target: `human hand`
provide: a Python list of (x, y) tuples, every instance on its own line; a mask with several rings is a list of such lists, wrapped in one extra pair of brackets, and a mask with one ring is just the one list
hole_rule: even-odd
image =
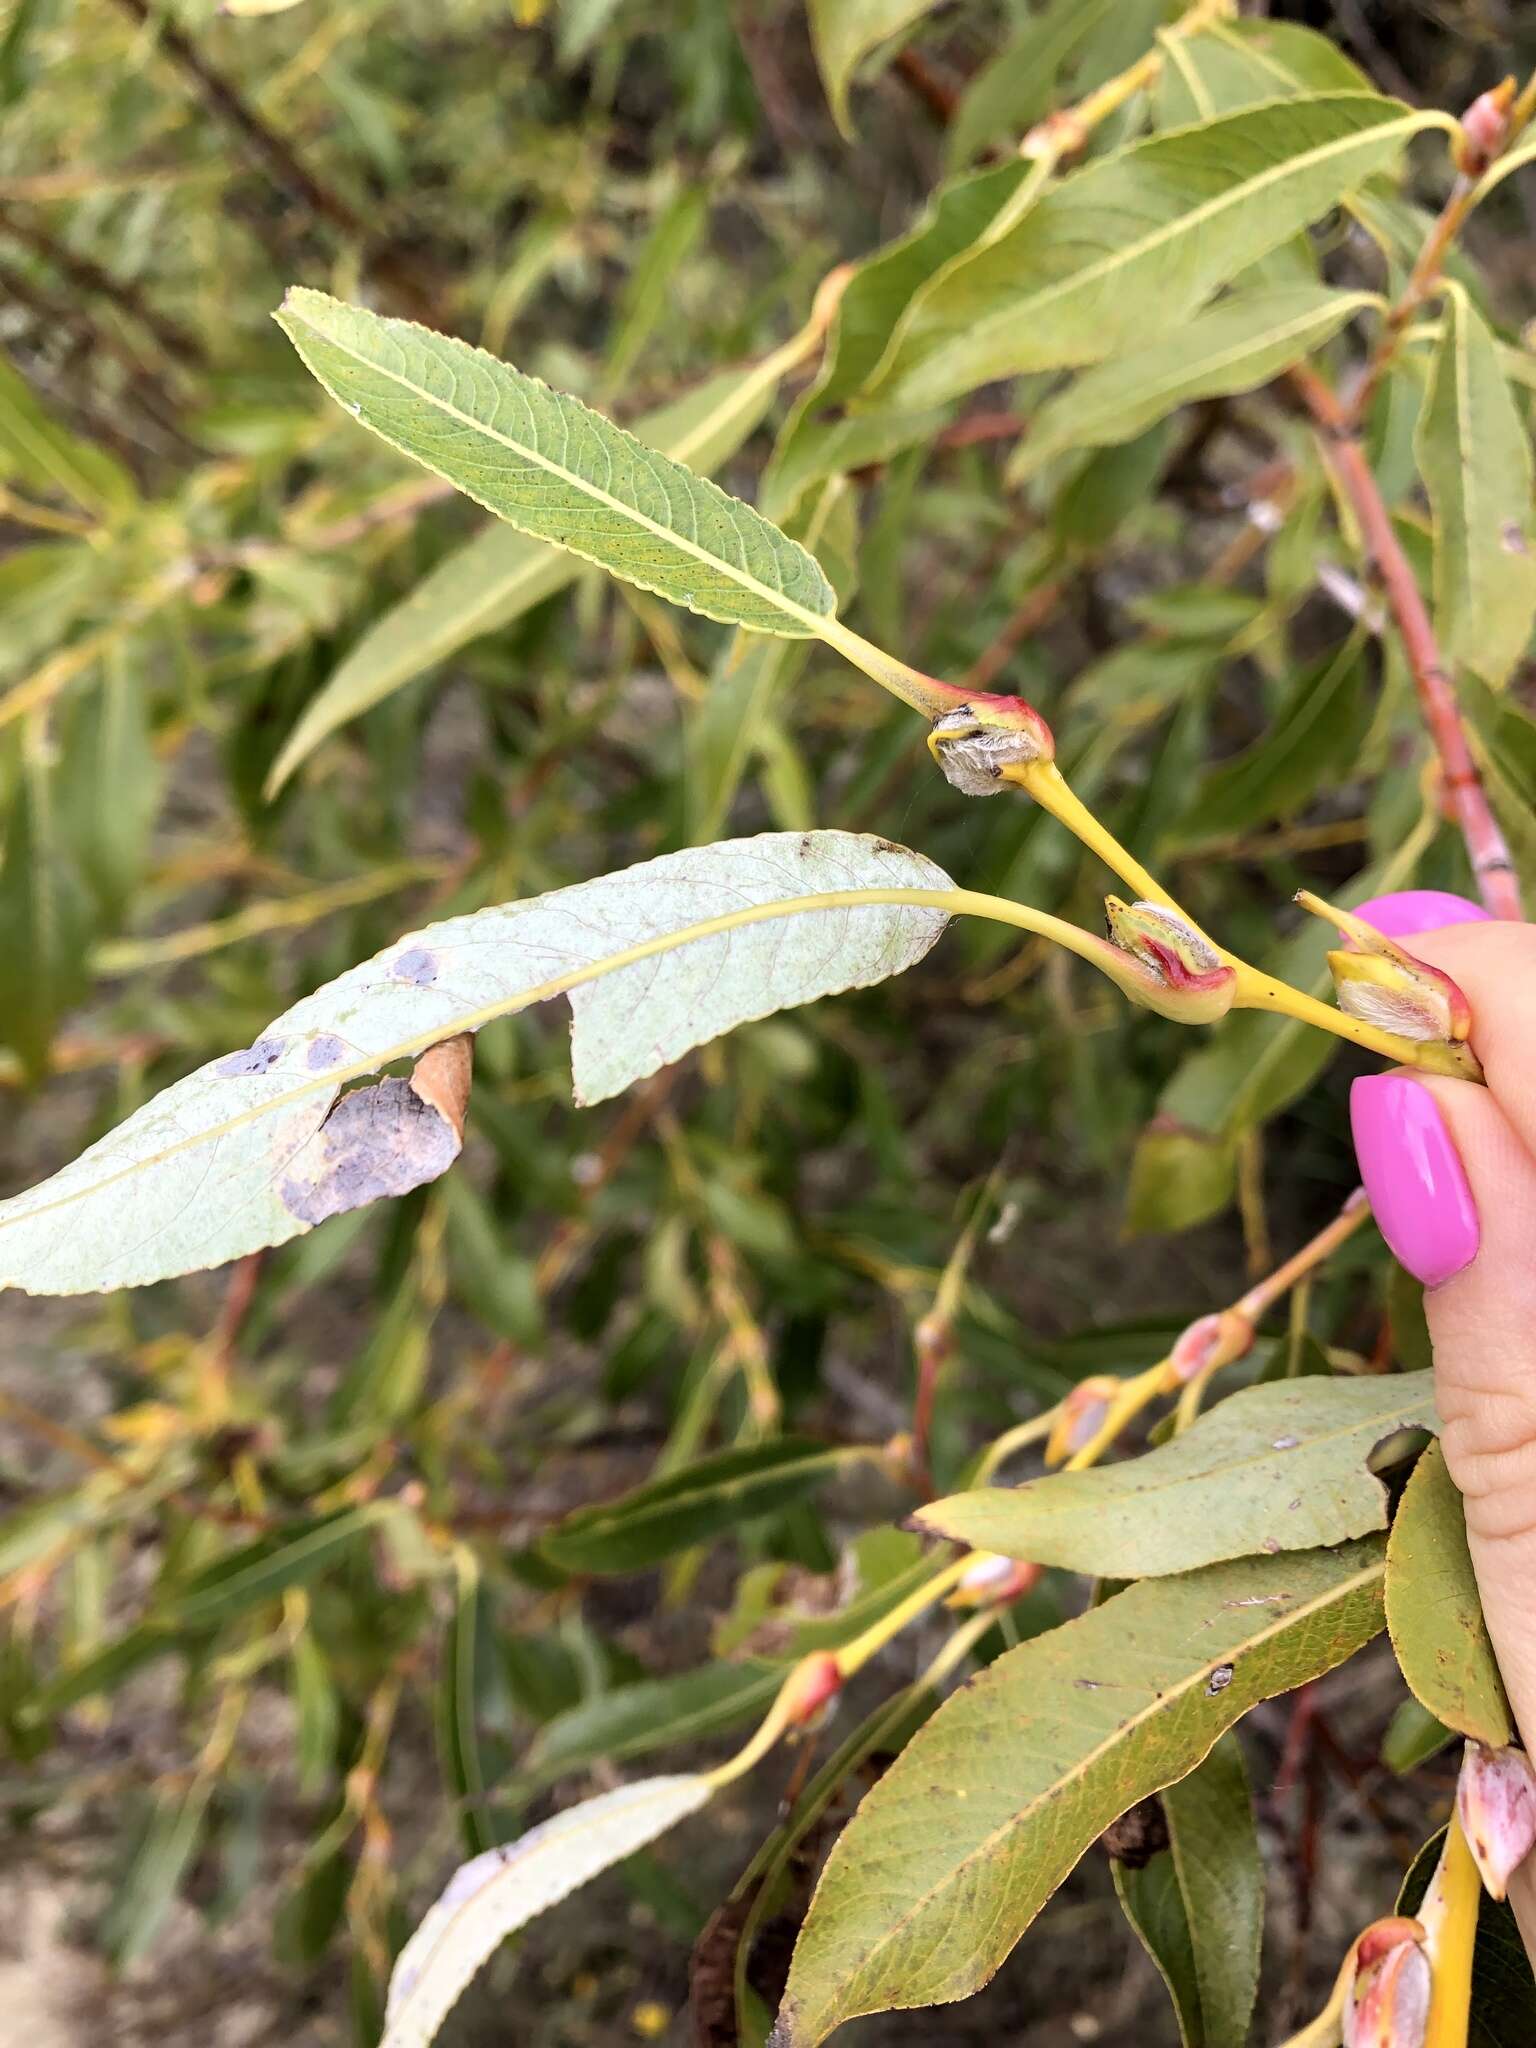
[[(1404, 1267), (1424, 1284), (1446, 1463), (1465, 1500), (1469, 1543), (1487, 1623), (1525, 1747), (1536, 1754), (1536, 926), (1495, 921), (1467, 900), (1433, 891), (1408, 891), (1361, 906), (1359, 915), (1453, 977), (1470, 1001), (1473, 1039), (1489, 1085), (1396, 1072), (1365, 1077), (1353, 1085), (1350, 1111), (1362, 1178), (1383, 1237)], [(1530, 1859), (1510, 1891), (1529, 1947), (1536, 1936), (1536, 1859)]]

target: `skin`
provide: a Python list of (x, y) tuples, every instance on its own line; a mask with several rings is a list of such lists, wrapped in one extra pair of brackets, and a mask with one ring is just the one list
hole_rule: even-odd
[[(1525, 1747), (1536, 1753), (1536, 1028), (1536, 926), (1486, 922), (1416, 934), (1405, 942), (1413, 953), (1452, 975), (1471, 1002), (1473, 1043), (1484, 1064), (1488, 1085), (1417, 1075), (1439, 1105), (1464, 1166), (1478, 1213), (1481, 1243), (1472, 1262), (1426, 1295), (1447, 1466), (1465, 1498), (1469, 1542), (1487, 1622)], [(1536, 1857), (1515, 1874), (1510, 1893), (1528, 1949), (1536, 1960)]]

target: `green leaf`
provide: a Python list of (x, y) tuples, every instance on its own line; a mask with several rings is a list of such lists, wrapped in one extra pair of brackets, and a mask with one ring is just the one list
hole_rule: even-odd
[(219, 1625), (271, 1600), (289, 1588), (307, 1584), (332, 1567), (353, 1546), (373, 1530), (392, 1509), (387, 1503), (376, 1502), (340, 1509), (329, 1514), (259, 1538), (233, 1550), (189, 1578), (168, 1598), (160, 1618), (166, 1627), (197, 1628)]
[(524, 532), (596, 563), (613, 574), (713, 619), (797, 638), (815, 634), (836, 608), (831, 587), (813, 558), (750, 508), (580, 403), (463, 342), (295, 287), (277, 317), (307, 365), (343, 407), (389, 443)]
[(1340, 651), (1305, 668), (1297, 677), (1273, 726), (1252, 746), (1209, 771), (1191, 798), (1184, 816), (1170, 829), (1170, 843), (1183, 846), (1241, 833), (1258, 824), (1293, 814), (1354, 761), (1371, 713), (1357, 642), (1352, 639)]
[(829, 1450), (803, 1439), (786, 1438), (720, 1452), (652, 1481), (615, 1500), (572, 1514), (542, 1538), (540, 1548), (551, 1561), (570, 1572), (606, 1574), (641, 1570), (721, 1532), (795, 1504), (846, 1467), (850, 1454), (842, 1449)]
[[(567, 587), (582, 572), (580, 559), (496, 521), (444, 559), (408, 595), (381, 614), (305, 708), (270, 769), (264, 791), (270, 799), (326, 737), (474, 639), (501, 630), (544, 599)], [(692, 391), (641, 417), (632, 431), (647, 445), (706, 476), (734, 455), (760, 423), (786, 370), (805, 352), (798, 337), (748, 370), (733, 369), (709, 378)]]
[(24, 739), (20, 775), (5, 829), (4, 850), (0, 860), (0, 1040), (14, 1048), (30, 1081), (40, 1080), (47, 1072), (54, 1035), (64, 1012), (83, 995), (88, 984), (87, 960), (91, 918), (83, 887), (60, 833), (56, 802), (57, 766), (39, 736), (29, 729)]
[(90, 513), (110, 516), (123, 513), (138, 503), (138, 494), (128, 472), (102, 448), (71, 433), (54, 420), (13, 365), (0, 352), (0, 479), (13, 480), (44, 495), (64, 494)]
[(1139, 1138), (1133, 1151), (1126, 1201), (1126, 1228), (1130, 1234), (1173, 1233), (1189, 1229), (1221, 1212), (1233, 1198), (1236, 1184), (1237, 1143), (1225, 1133), (1212, 1134), (1179, 1126), (1160, 1114)]
[(1395, 1774), (1406, 1776), (1457, 1738), (1454, 1732), (1424, 1708), (1416, 1698), (1409, 1696), (1401, 1700), (1394, 1711), (1382, 1740), (1380, 1754), (1382, 1764)]
[(459, 1868), (400, 1953), (390, 1981), (382, 2048), (427, 2048), (468, 1983), (509, 1935), (612, 1865), (628, 1857), (708, 1802), (714, 1787), (708, 1775), (658, 1777), (621, 1787), (563, 1811), (513, 1842), (489, 1850)]
[(458, 1585), (441, 1658), (436, 1700), (437, 1746), (446, 1791), (452, 1803), (466, 1849), (473, 1855), (493, 1847), (496, 1838), (486, 1815), (487, 1783), (479, 1736), (479, 1702), (491, 1664), (492, 1608), (472, 1553), (465, 1549), (457, 1551)]
[(143, 875), (160, 800), (162, 777), (151, 740), (145, 664), (127, 659), (121, 650), (107, 657), (106, 672), (96, 688), (78, 696), (66, 726), (60, 772), (59, 811), (85, 879), (106, 923), (119, 923)]
[(1264, 1870), (1241, 1748), (1233, 1735), (1224, 1735), (1196, 1770), (1165, 1789), (1161, 1796), (1169, 1827), (1171, 1854), (1190, 1929), (1201, 2008), (1203, 2048), (1234, 2048), (1246, 2039), (1258, 1992), (1264, 1913)]
[(865, 1799), (827, 1862), (797, 1947), (775, 2035), (776, 2048), (811, 2048), (858, 2014), (958, 2000), (985, 1983), (1086, 1849), (1130, 1805), (1186, 1775), (1253, 1704), (1333, 1669), (1380, 1629), (1383, 1545), (1379, 1538), (1342, 1548), (1220, 1565), (1176, 1579), (1144, 1582), (995, 1661), (941, 1707)]
[(1380, 303), (1373, 293), (1336, 291), (1321, 285), (1295, 285), (1228, 298), (1136, 353), (1089, 370), (1041, 408), (1007, 468), (1005, 481), (1017, 485), (1064, 451), (1129, 441), (1176, 408), (1197, 399), (1251, 391), (1318, 348), (1362, 308)]
[(1156, 111), (1158, 126), (1166, 128), (1202, 120), (1260, 102), (1305, 94), (1369, 91), (1371, 81), (1326, 36), (1292, 23), (1258, 20), (1217, 21), (1193, 37), (1165, 39), (1165, 61), (1158, 85)]
[(1387, 1526), (1387, 1495), (1367, 1463), (1374, 1448), (1400, 1430), (1436, 1426), (1431, 1373), (1281, 1381), (1236, 1393), (1205, 1413), (1184, 1433), (1138, 1457), (1036, 1479), (1015, 1488), (983, 1488), (924, 1505), (911, 1518), (920, 1529), (1005, 1555), (1114, 1578), (1161, 1576), (1259, 1552), (1296, 1551), (1364, 1535)]
[(584, 1700), (556, 1715), (541, 1728), (522, 1760), (521, 1775), (541, 1783), (599, 1761), (621, 1763), (671, 1745), (685, 1745), (732, 1728), (766, 1710), (784, 1677), (783, 1664), (718, 1662), (665, 1678), (642, 1680)]
[(852, 133), (848, 104), (853, 72), (866, 56), (935, 7), (937, 0), (808, 0), (807, 8), (815, 57), (835, 120), (845, 136)]
[(1502, 368), (1495, 339), (1463, 289), (1451, 283), (1446, 288), (1443, 322), (1417, 433), (1418, 458), (1434, 516), (1435, 612), (1443, 652), (1497, 688), (1504, 684), (1529, 643), (1536, 612), (1536, 556), (1533, 552), (1532, 465), (1528, 433)]
[(1491, 1748), (1502, 1748), (1514, 1740), (1510, 1710), (1485, 1623), (1468, 1547), (1463, 1502), (1447, 1469), (1441, 1445), (1433, 1443), (1419, 1459), (1394, 1518), (1387, 1556), (1386, 1606), (1389, 1631), (1403, 1678), (1421, 1705), (1446, 1726)]
[(100, 1646), (81, 1660), (61, 1668), (40, 1688), (30, 1711), (39, 1720), (46, 1720), (82, 1702), (107, 1695), (145, 1665), (186, 1647), (181, 1635), (156, 1623), (142, 1623)]
[(1042, 10), (1027, 16), (995, 56), (978, 70), (965, 87), (946, 135), (946, 160), (951, 170), (959, 170), (991, 146), (1014, 143), (1049, 110), (1057, 77), (1072, 55), (1122, 6), (1122, 0), (1054, 0)]
[(0, 1205), (0, 1279), (34, 1292), (73, 1292), (145, 1283), (289, 1240), (325, 1217), (435, 1178), (457, 1155), (457, 1136), (401, 1079), (337, 1097), (344, 1084), (560, 993), (571, 997), (573, 1078), (579, 1102), (601, 1101), (734, 1026), (837, 991), (871, 985), (916, 963), (943, 932), (948, 913), (936, 906), (856, 901), (780, 911), (814, 896), (950, 887), (934, 864), (874, 837), (824, 832), (773, 834), (670, 854), (603, 878), (448, 920), (404, 939), (284, 1011), (247, 1050), (220, 1058), (171, 1086), (51, 1180)]
[(144, 1831), (103, 1916), (97, 1934), (104, 1951), (119, 1968), (126, 1968), (143, 1957), (154, 1943), (198, 1848), (203, 1835), (212, 1785), (201, 1778), (184, 1792), (158, 1792), (154, 1797)]
[(1139, 1870), (1117, 1860), (1113, 1875), (1122, 1906), (1166, 1984), (1173, 2001), (1184, 2048), (1238, 2048), (1247, 2037), (1258, 1988), (1263, 1924), (1264, 1872), (1241, 1749), (1234, 1735), (1226, 1734), (1194, 1771), (1160, 1795), (1171, 1844)]
[(1143, 345), (1147, 334), (1167, 332), (1245, 268), (1332, 208), (1356, 184), (1389, 164), (1412, 134), (1441, 117), (1414, 113), (1393, 100), (1357, 93), (1272, 102), (1144, 141), (1073, 173), (1043, 195), (1013, 228), (955, 266), (911, 309), (870, 388), (884, 404), (929, 405), (995, 379), (1023, 372), (1092, 363)]

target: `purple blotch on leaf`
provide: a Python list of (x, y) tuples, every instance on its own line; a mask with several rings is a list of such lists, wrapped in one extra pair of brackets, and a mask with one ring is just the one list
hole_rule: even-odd
[(391, 1078), (344, 1095), (296, 1162), (311, 1168), (308, 1175), (291, 1174), (282, 1182), (281, 1195), (285, 1208), (311, 1226), (379, 1199), (400, 1196), (441, 1176), (457, 1157), (461, 1142), (449, 1123), (402, 1078)]
[(236, 1076), (259, 1075), (268, 1072), (281, 1057), (285, 1048), (285, 1041), (279, 1038), (260, 1038), (249, 1048), (228, 1055), (216, 1063), (215, 1071), (223, 1076)]
[(316, 1037), (310, 1045), (306, 1054), (306, 1064), (311, 1071), (324, 1071), (340, 1063), (345, 1058), (346, 1046), (339, 1037), (331, 1033), (325, 1033)]
[(435, 981), (437, 974), (437, 963), (433, 954), (425, 948), (413, 947), (397, 957), (392, 966), (391, 973), (394, 978), (417, 985), (426, 985)]

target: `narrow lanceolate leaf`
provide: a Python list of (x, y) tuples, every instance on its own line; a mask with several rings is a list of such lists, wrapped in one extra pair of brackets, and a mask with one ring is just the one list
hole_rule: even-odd
[(583, 1573), (609, 1573), (641, 1570), (716, 1534), (797, 1503), (847, 1465), (849, 1453), (789, 1438), (725, 1451), (700, 1460), (613, 1501), (571, 1515), (542, 1539), (541, 1550), (562, 1569)]
[(1305, 284), (1243, 294), (1222, 302), (1139, 351), (1089, 370), (1038, 412), (1008, 469), (1007, 482), (1018, 482), (1064, 451), (1128, 442), (1177, 407), (1195, 400), (1253, 390), (1324, 344), (1356, 313), (1379, 302), (1373, 294)]
[(862, 59), (934, 7), (936, 0), (808, 0), (808, 15), (815, 56), (835, 119), (845, 134), (850, 132), (848, 101), (854, 71)]
[(1264, 1872), (1241, 1750), (1234, 1734), (1225, 1734), (1199, 1767), (1160, 1795), (1170, 1843), (1141, 1867), (1116, 1862), (1115, 1887), (1126, 1915), (1165, 1982), (1174, 2006), (1183, 2048), (1236, 2048), (1246, 2039), (1258, 1988), (1264, 1901)]
[(1393, 1645), (1405, 1681), (1417, 1699), (1441, 1724), (1496, 1750), (1513, 1741), (1509, 1707), (1485, 1623), (1468, 1547), (1463, 1504), (1438, 1443), (1430, 1445), (1415, 1467), (1394, 1519), (1387, 1555), (1386, 1614)]
[(631, 1855), (708, 1802), (713, 1786), (707, 1775), (678, 1775), (645, 1780), (602, 1795), (557, 1815), (510, 1844), (489, 1850), (459, 1868), (399, 1955), (389, 1987), (383, 2048), (427, 2048), (468, 1983), (509, 1935), (612, 1865)]
[(940, 906), (861, 900), (872, 891), (948, 890), (950, 881), (932, 862), (871, 836), (827, 832), (772, 834), (683, 851), (548, 895), (466, 914), (410, 935), (283, 1012), (248, 1049), (220, 1058), (170, 1087), (49, 1181), (0, 1205), (0, 1282), (47, 1294), (142, 1284), (286, 1241), (325, 1217), (430, 1180), (453, 1160), (459, 1139), (403, 1079), (340, 1095), (345, 1084), (554, 995), (571, 997), (573, 1074), (578, 1101), (599, 1102), (734, 1026), (843, 989), (868, 986), (915, 964), (936, 941), (948, 918)]
[(836, 608), (830, 586), (813, 558), (754, 511), (583, 405), (466, 343), (299, 288), (290, 290), (277, 317), (309, 368), (346, 409), (381, 437), (525, 533), (597, 563), (614, 575), (716, 620), (794, 637), (810, 636)]
[[(412, 678), (480, 636), (498, 631), (574, 580), (582, 568), (579, 558), (497, 521), (445, 558), (417, 587), (377, 619), (305, 709), (269, 772), (265, 793), (274, 796), (303, 760), (333, 731), (384, 700)], [(724, 371), (637, 421), (633, 433), (649, 446), (705, 476), (731, 458), (760, 423), (786, 370), (805, 352), (803, 335), (748, 369)]]
[(774, 2038), (775, 2048), (811, 2048), (858, 2014), (959, 2000), (988, 1980), (1053, 1892), (1104, 1828), (1136, 1801), (1184, 1777), (1252, 1705), (1335, 1667), (1381, 1628), (1383, 1545), (1377, 1538), (1342, 1548), (1216, 1566), (1178, 1579), (1143, 1583), (998, 1659), (941, 1707), (866, 1798), (831, 1854), (799, 1940)]
[(1345, 93), (1271, 102), (1152, 138), (1072, 174), (1038, 200), (1016, 226), (958, 264), (919, 301), (898, 331), (872, 390), (882, 403), (931, 404), (1006, 375), (1101, 361), (1169, 330), (1241, 271), (1327, 212), (1353, 187), (1390, 163), (1413, 132), (1438, 119), (1373, 94)]
[(1447, 287), (1444, 316), (1418, 430), (1419, 463), (1434, 515), (1434, 576), (1436, 619), (1444, 652), (1497, 688), (1504, 684), (1529, 643), (1536, 612), (1536, 555), (1533, 551), (1532, 464), (1528, 435), (1505, 376), (1494, 337), (1461, 287)]
[(1014, 1488), (983, 1488), (933, 1503), (916, 1511), (914, 1525), (980, 1548), (1027, 1560), (1117, 1578), (1156, 1577), (1251, 1554), (1303, 1550), (1386, 1528), (1387, 1494), (1367, 1463), (1374, 1448), (1404, 1429), (1436, 1427), (1431, 1372), (1404, 1375), (1293, 1379), (1247, 1390), (1219, 1403), (1180, 1436), (1136, 1458), (1074, 1472), (1059, 1472)]
[(64, 1011), (84, 994), (88, 982), (87, 949), (92, 920), (85, 892), (59, 827), (57, 792), (58, 769), (40, 733), (29, 727), (23, 739), (20, 769), (0, 855), (0, 1042), (14, 1047), (30, 1080), (40, 1080), (47, 1071), (54, 1036)]
[(1370, 90), (1368, 78), (1326, 36), (1297, 25), (1263, 20), (1217, 21), (1195, 36), (1168, 39), (1156, 96), (1156, 116), (1159, 127), (1182, 125), (1259, 102), (1311, 93)]
[(275, 1598), (287, 1589), (308, 1583), (332, 1566), (391, 1512), (386, 1503), (370, 1503), (341, 1510), (240, 1546), (195, 1575), (168, 1600), (162, 1619), (184, 1629), (217, 1625)]

